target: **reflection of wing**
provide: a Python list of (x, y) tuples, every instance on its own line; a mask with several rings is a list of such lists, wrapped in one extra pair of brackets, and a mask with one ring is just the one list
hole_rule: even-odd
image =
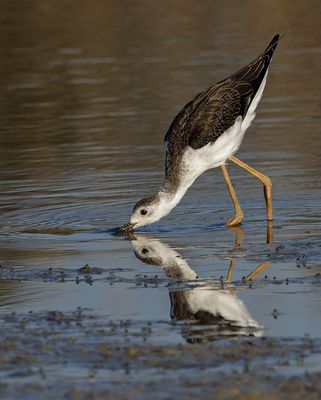
[[(204, 322), (210, 325), (214, 325), (220, 330), (224, 330), (230, 334), (232, 332), (239, 334), (249, 334), (249, 329), (255, 330), (254, 335), (261, 334), (259, 330), (259, 325), (251, 316), (243, 302), (230, 289), (220, 289), (220, 286), (213, 283), (189, 289), (170, 291), (171, 307), (171, 318), (178, 320), (188, 320)], [(173, 249), (158, 240), (145, 237), (137, 237), (131, 243), (133, 247), (135, 254), (142, 262), (159, 266), (164, 269), (166, 276), (173, 278), (177, 277), (192, 280), (197, 279), (197, 275), (182, 256)]]
[(173, 292), (170, 292), (172, 304), (172, 317), (178, 320), (187, 319), (205, 321), (208, 323), (221, 323), (225, 326), (228, 321), (230, 327), (238, 328), (259, 328), (258, 323), (253, 319), (242, 301), (228, 289), (224, 290), (209, 286)]

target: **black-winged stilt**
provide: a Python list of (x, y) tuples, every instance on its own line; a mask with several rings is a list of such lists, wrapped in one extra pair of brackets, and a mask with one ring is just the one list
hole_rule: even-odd
[(193, 184), (196, 178), (209, 169), (219, 167), (222, 171), (235, 208), (235, 215), (227, 222), (225, 226), (234, 226), (239, 224), (243, 218), (243, 212), (241, 208), (225, 164), (228, 159), (248, 172), (263, 183), (268, 222), (272, 220), (272, 184), (271, 179), (233, 156), (239, 148), (245, 133), (255, 118), (255, 111), (262, 96), (266, 83), (270, 63), (280, 37), (276, 35), (261, 55), (252, 62), (227, 78), (210, 87), (203, 92), (195, 96), (178, 114), (174, 119), (164, 139), (166, 156), (165, 161), (165, 178), (159, 191), (154, 195), (141, 200), (134, 206), (130, 222), (120, 228), (124, 231), (129, 231), (135, 228), (153, 223), (168, 214), (180, 201), (189, 187)]

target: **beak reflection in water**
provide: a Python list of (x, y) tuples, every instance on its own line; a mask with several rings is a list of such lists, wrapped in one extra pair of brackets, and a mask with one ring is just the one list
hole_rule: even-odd
[[(171, 319), (178, 321), (184, 321), (182, 328), (182, 334), (186, 341), (191, 343), (215, 340), (223, 336), (235, 337), (240, 336), (263, 336), (263, 328), (252, 317), (242, 300), (237, 297), (236, 288), (227, 282), (223, 287), (220, 279), (199, 279), (196, 273), (179, 253), (159, 240), (143, 236), (136, 236), (131, 242), (136, 257), (144, 263), (160, 266), (168, 278), (180, 280), (172, 283), (176, 286), (169, 293), (171, 305)], [(249, 276), (251, 278), (269, 266), (269, 262), (259, 265)], [(226, 279), (231, 280), (235, 264), (232, 260)]]
[(125, 224), (120, 228), (119, 229), (120, 232), (129, 233), (133, 232), (133, 227), (134, 229), (135, 224), (128, 222), (129, 223)]

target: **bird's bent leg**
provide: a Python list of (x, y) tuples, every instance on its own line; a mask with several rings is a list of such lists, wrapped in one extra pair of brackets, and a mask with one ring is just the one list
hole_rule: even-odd
[(230, 227), (239, 225), (244, 215), (238, 200), (231, 180), (226, 166), (225, 165), (221, 165), (221, 169), (225, 179), (231, 198), (235, 208), (235, 216), (228, 220), (225, 226)]
[(248, 165), (240, 160), (233, 156), (229, 158), (229, 159), (237, 165), (239, 166), (254, 176), (262, 182), (264, 186), (264, 192), (265, 200), (266, 204), (267, 216), (268, 221), (272, 221), (272, 215), (273, 217), (272, 208), (272, 182), (270, 178), (258, 171)]
[(233, 274), (236, 263), (236, 261), (231, 259), (229, 268), (226, 279), (228, 281), (232, 281)]
[(266, 262), (262, 263), (245, 277), (244, 280), (248, 281), (249, 280), (250, 280), (263, 271), (270, 266), (271, 262)]

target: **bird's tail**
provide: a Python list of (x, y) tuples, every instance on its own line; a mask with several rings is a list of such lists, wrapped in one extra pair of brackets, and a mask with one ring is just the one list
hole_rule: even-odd
[(277, 46), (279, 41), (285, 36), (287, 35), (289, 31), (288, 31), (281, 36), (278, 34), (275, 35), (267, 47), (264, 51), (263, 54), (265, 55), (269, 55), (270, 59), (271, 58)]
[(280, 39), (280, 35), (278, 34), (276, 35), (275, 35), (267, 47), (264, 51), (264, 54), (269, 56), (272, 57), (274, 50), (275, 50)]

